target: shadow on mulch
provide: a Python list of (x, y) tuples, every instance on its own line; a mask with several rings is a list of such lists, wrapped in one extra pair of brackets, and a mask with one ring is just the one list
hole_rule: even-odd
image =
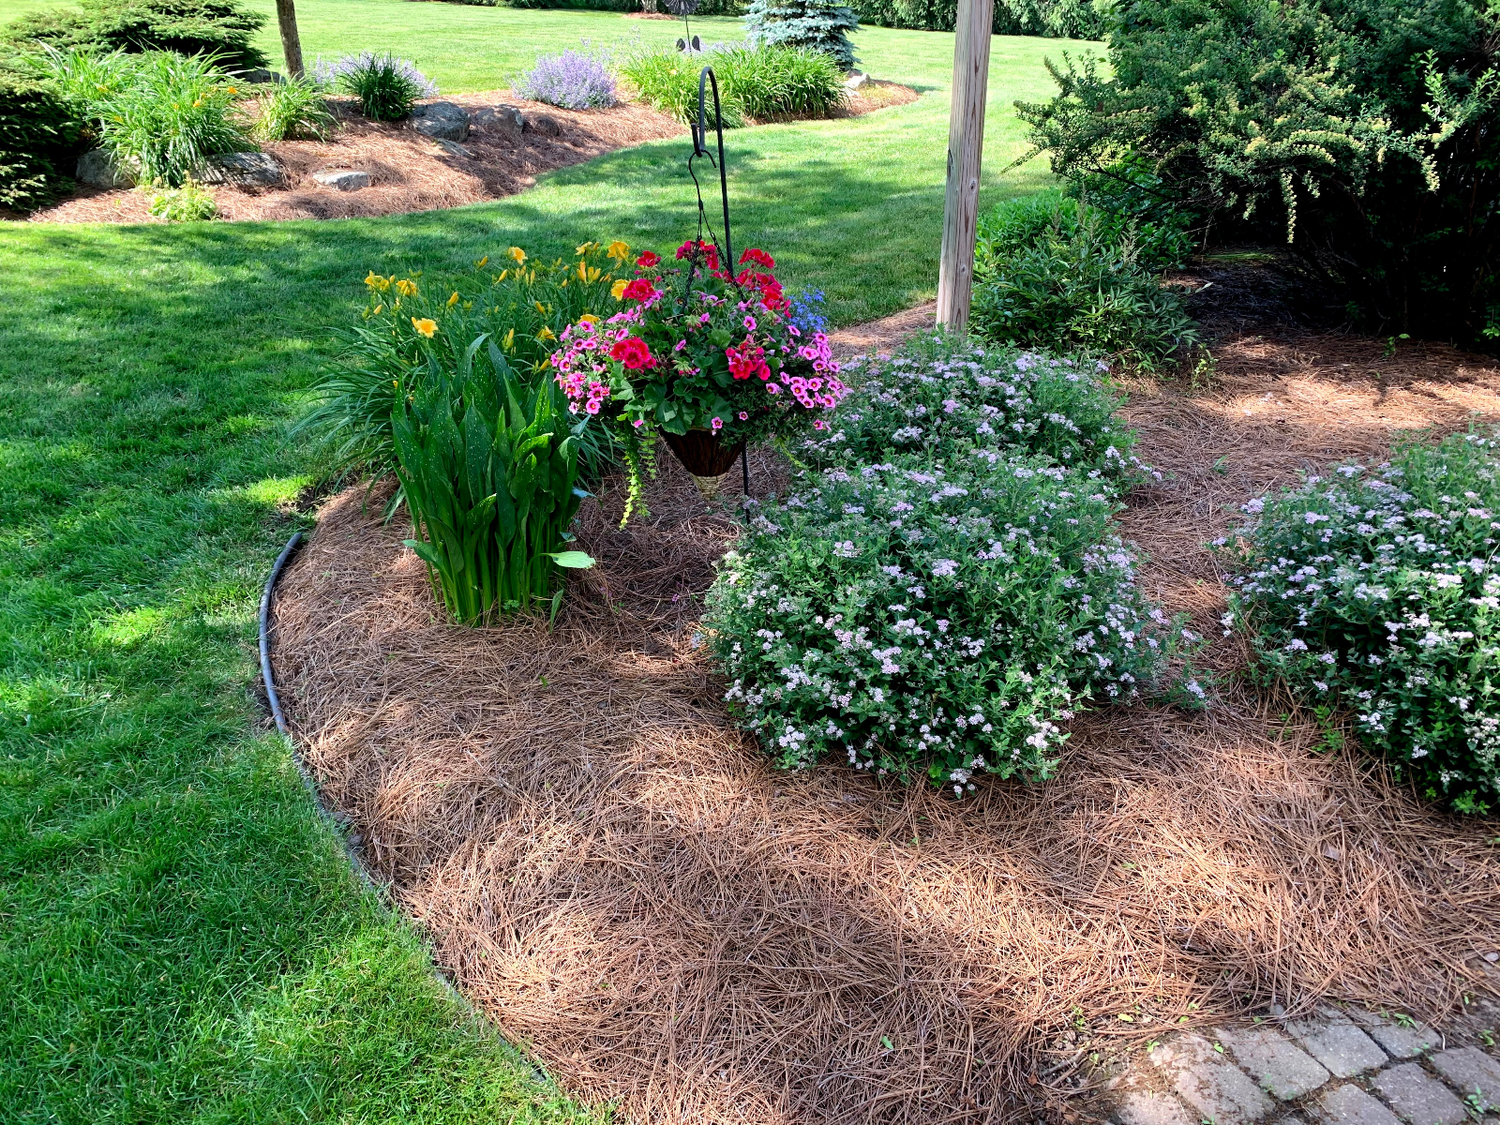
[[(1219, 636), (1225, 589), (1205, 542), (1233, 523), (1237, 505), (1311, 464), (1383, 451), (1402, 427), (1459, 428), (1474, 414), (1500, 419), (1500, 372), (1488, 360), (1418, 344), (1386, 357), (1381, 342), (1280, 328), (1225, 337), (1211, 388), (1134, 381), (1126, 411), (1164, 480), (1133, 493), (1123, 528), (1152, 554), (1141, 581), (1170, 610), (1192, 613), (1223, 683), (1205, 714), (1150, 707), (1099, 710), (1076, 721), (1057, 780), (1031, 788), (989, 781), (961, 803), (925, 788), (902, 790), (832, 764), (806, 774), (781, 774), (724, 716), (721, 683), (695, 625), (715, 560), (735, 539), (733, 516), (705, 504), (665, 453), (649, 521), (618, 531), (619, 489), (585, 506), (579, 539), (601, 564), (573, 583), (556, 634), (533, 622), (466, 631), (440, 621), (419, 563), (356, 488), (328, 502), (313, 541), (285, 575), (276, 610), (276, 664), (299, 744), (327, 799), (359, 828), (368, 865), (431, 936), (438, 960), (460, 988), (580, 1097), (619, 1100), (625, 1119), (641, 1122), (969, 1123), (1089, 1117), (1091, 1056), (1128, 1048), (1166, 1030), (1245, 1014), (1276, 1001), (1295, 1013), (1334, 997), (1440, 1017), (1485, 980), (1471, 958), (1500, 944), (1500, 862), (1490, 825), (1454, 819), (1423, 805), (1352, 751), (1319, 749), (1326, 732), (1289, 702), (1243, 686), (1244, 643)], [(756, 493), (785, 487), (780, 467), (763, 455), (752, 466)]]

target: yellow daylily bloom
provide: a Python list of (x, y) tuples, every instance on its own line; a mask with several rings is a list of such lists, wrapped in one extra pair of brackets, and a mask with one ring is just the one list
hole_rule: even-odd
[(508, 252), (509, 256), (519, 264), (523, 263), (528, 259), (525, 251), (518, 247), (512, 246)]
[(384, 307), (383, 303), (376, 306), (371, 315), (379, 315), (383, 311)]
[(489, 256), (487, 255), (476, 261), (475, 266), (476, 269), (482, 269), (489, 262)]
[(556, 336), (548, 326), (543, 326), (537, 334), (536, 338), (539, 340), (555, 340)]
[(581, 257), (586, 255), (594, 250), (598, 248), (598, 243), (594, 241), (589, 241), (579, 245), (576, 249), (576, 254)]
[(592, 325), (597, 324), (600, 318), (593, 314), (587, 313), (579, 317), (580, 322)]
[(588, 268), (586, 262), (581, 259), (578, 264), (577, 272), (580, 279), (586, 281), (587, 279)]
[(408, 279), (403, 278), (395, 282), (395, 286), (398, 292), (403, 296), (412, 296), (416, 294), (418, 290), (416, 283)]
[(460, 297), (458, 292), (454, 290), (447, 302), (447, 307), (450, 308), (459, 302)]
[(600, 276), (600, 270), (591, 266), (585, 278), (586, 282), (591, 283), (597, 280)]
[(514, 343), (515, 331), (513, 327), (507, 333), (502, 343), (503, 349), (508, 352), (512, 350)]
[(534, 301), (533, 304), (539, 314), (546, 315), (548, 309), (539, 301)]
[(385, 291), (390, 285), (390, 279), (377, 275), (370, 271), (365, 280), (365, 284), (373, 290)]
[(615, 282), (611, 289), (612, 296), (617, 300), (623, 299), (623, 294), (628, 284), (627, 280), (621, 279)]
[(433, 320), (429, 318), (423, 318), (419, 319), (414, 317), (410, 319), (414, 329), (423, 336), (429, 338), (433, 337), (437, 329), (437, 323)]
[(615, 240), (610, 243), (606, 250), (607, 256), (618, 261), (624, 261), (630, 255), (630, 249), (627, 243), (619, 240)]
[(509, 269), (503, 269), (496, 279), (496, 283), (503, 282), (508, 277), (510, 272)]

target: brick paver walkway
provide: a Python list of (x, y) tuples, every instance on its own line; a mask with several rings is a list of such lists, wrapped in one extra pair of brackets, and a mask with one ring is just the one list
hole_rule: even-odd
[[(1461, 1016), (1438, 1031), (1394, 1013), (1374, 1013), (1354, 1006), (1322, 1008), (1310, 1018), (1286, 1021), (1274, 1013), (1248, 1023), (1180, 1033), (1163, 1039), (1111, 1081), (1114, 1125), (1412, 1125), (1500, 1125), (1500, 1002), (1476, 995)], [(1498, 986), (1500, 970), (1488, 970)]]

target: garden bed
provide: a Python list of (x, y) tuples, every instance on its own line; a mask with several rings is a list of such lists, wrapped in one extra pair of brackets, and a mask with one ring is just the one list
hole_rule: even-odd
[[(1090, 1056), (1278, 1002), (1295, 1012), (1330, 996), (1439, 1017), (1484, 980), (1472, 957), (1500, 944), (1500, 866), (1492, 824), (1454, 819), (1416, 801), (1287, 701), (1253, 693), (1232, 679), (1203, 715), (1151, 708), (1097, 711), (1074, 722), (1058, 779), (1032, 788), (986, 780), (962, 803), (921, 787), (904, 790), (835, 765), (802, 776), (778, 772), (723, 716), (720, 684), (696, 634), (699, 601), (736, 524), (701, 501), (686, 475), (666, 456), (646, 524), (618, 531), (618, 493), (583, 508), (578, 538), (601, 564), (575, 581), (555, 634), (536, 624), (467, 631), (441, 624), (419, 562), (378, 519), (381, 496), (350, 489), (323, 508), (318, 533), (284, 578), (277, 609), (277, 669), (301, 748), (329, 803), (351, 819), (362, 858), (430, 934), (439, 960), (461, 989), (580, 1096), (619, 1099), (632, 1121), (990, 1121), (1065, 1102), (1099, 1079)], [(1249, 654), (1241, 637), (1220, 638), (1225, 589), (1205, 542), (1232, 524), (1238, 504), (1306, 468), (1385, 449), (1398, 428), (1462, 428), (1474, 414), (1500, 419), (1500, 367), (1447, 348), (1296, 331), (1250, 328), (1220, 343), (1218, 379), (1206, 389), (1136, 380), (1126, 413), (1163, 480), (1134, 491), (1122, 527), (1153, 556), (1141, 579), (1146, 591), (1213, 639), (1206, 662), (1229, 677)], [(751, 461), (755, 492), (781, 487), (780, 468), (764, 455)], [(879, 348), (899, 327), (847, 342)]]
[[(376, 123), (357, 114), (350, 99), (329, 99), (339, 121), (339, 131), (330, 141), (282, 141), (262, 146), (282, 165), (287, 177), (286, 187), (261, 189), (220, 186), (212, 189), (220, 220), (332, 219), (437, 210), (506, 197), (533, 187), (537, 175), (648, 141), (687, 135), (686, 126), (644, 105), (629, 102), (607, 109), (571, 111), (522, 99), (505, 90), (445, 97), (471, 111), (512, 105), (526, 116), (551, 118), (561, 127), (557, 136), (529, 129), (516, 139), (495, 124), (475, 123), (461, 145), (446, 145), (414, 131), (407, 123)], [(147, 194), (129, 189), (93, 188), (81, 185), (70, 197), (28, 216), (32, 222), (150, 222)], [(838, 116), (855, 116), (917, 99), (917, 92), (899, 84), (870, 81), (852, 95), (849, 108)], [(369, 173), (370, 187), (344, 192), (313, 181), (312, 173), (330, 169), (352, 169)]]

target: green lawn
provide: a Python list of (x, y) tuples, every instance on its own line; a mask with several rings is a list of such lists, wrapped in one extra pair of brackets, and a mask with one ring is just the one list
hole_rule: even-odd
[[(292, 502), (320, 467), (287, 430), (329, 345), (328, 326), (346, 322), (361, 298), (364, 272), (459, 263), (516, 243), (537, 254), (565, 253), (587, 236), (666, 246), (688, 232), (693, 216), (680, 143), (647, 145), (548, 176), (525, 196), (451, 212), (322, 223), (107, 227), (6, 224), (0, 242), (7, 312), (0, 322), (0, 982), (0, 1122), (453, 1122), (571, 1120), (576, 1113), (433, 979), (420, 941), (350, 876), (337, 841), (319, 822), (280, 741), (256, 732), (254, 614), (260, 581), (290, 529), (307, 524)], [(940, 225), (951, 36), (870, 29), (858, 37), (867, 68), (924, 89), (921, 101), (857, 120), (763, 128), (728, 137), (738, 243), (760, 242), (784, 260), (787, 279), (823, 287), (841, 324), (887, 313), (932, 293)], [(305, 0), (300, 6), (308, 54), (394, 45), (452, 90), (493, 86), (539, 47), (618, 39), (620, 28), (669, 35), (668, 25), (593, 13), (534, 12), (382, 0)], [(986, 197), (1034, 189), (1043, 172), (996, 173), (1022, 145), (1008, 102), (1048, 91), (1041, 59), (1064, 45), (1015, 39), (995, 41)], [(3, 19), (35, 0), (0, 0)]]

